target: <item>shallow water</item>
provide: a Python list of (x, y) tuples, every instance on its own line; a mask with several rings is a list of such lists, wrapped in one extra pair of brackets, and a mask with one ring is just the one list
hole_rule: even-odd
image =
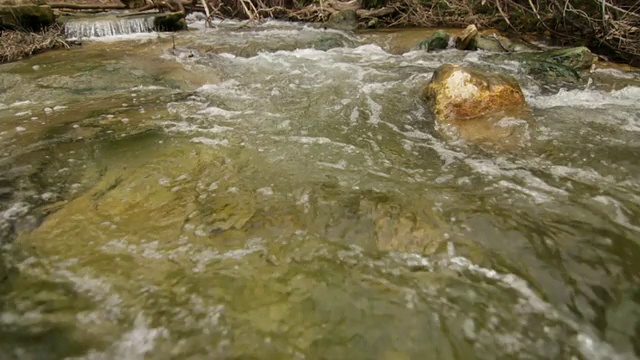
[[(0, 353), (9, 358), (137, 359), (202, 358), (349, 359), (469, 359), (522, 358), (635, 359), (640, 352), (640, 220), (640, 82), (636, 70), (602, 66), (578, 84), (550, 83), (524, 75), (516, 62), (493, 59), (489, 54), (448, 51), (435, 54), (406, 51), (424, 35), (417, 31), (350, 34), (293, 24), (272, 23), (240, 28), (238, 23), (224, 22), (215, 30), (192, 24), (197, 31), (178, 34), (148, 34), (86, 42), (82, 48), (44, 54), (22, 62), (0, 66), (0, 234), (4, 244), (0, 264)], [(516, 75), (532, 108), (534, 123), (526, 125), (515, 149), (496, 142), (471, 143), (437, 129), (419, 94), (435, 68), (443, 63), (470, 64)]]

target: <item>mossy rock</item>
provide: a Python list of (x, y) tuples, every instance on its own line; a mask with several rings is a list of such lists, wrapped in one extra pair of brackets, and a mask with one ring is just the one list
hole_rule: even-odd
[(442, 50), (447, 49), (451, 40), (452, 36), (444, 30), (439, 30), (434, 33), (428, 38), (422, 41), (416, 45), (414, 49), (419, 50), (433, 51), (438, 50)]
[(325, 24), (327, 27), (339, 30), (348, 31), (355, 30), (358, 25), (358, 16), (354, 10), (341, 10), (343, 11), (338, 11), (331, 14), (328, 20)]
[(55, 20), (54, 14), (50, 6), (33, 5), (0, 5), (0, 30), (6, 29), (13, 30), (39, 31), (54, 24)]
[(525, 60), (529, 60), (541, 62), (545, 62), (557, 64), (577, 70), (587, 69), (590, 68), (594, 60), (594, 56), (588, 48), (584, 47), (573, 47), (575, 48), (558, 49), (524, 55), (521, 57)]
[(561, 80), (572, 82), (579, 81), (581, 78), (579, 74), (575, 69), (556, 63), (544, 61), (528, 61), (523, 64), (528, 74), (534, 76), (548, 79)]
[(154, 21), (154, 29), (157, 31), (176, 31), (187, 30), (187, 25), (183, 13), (179, 12), (174, 12), (172, 13), (163, 13), (155, 16)]
[(513, 52), (515, 48), (514, 44), (507, 38), (502, 36), (496, 35), (490, 35), (482, 34), (473, 39), (470, 45), (470, 49), (475, 50), (482, 50), (492, 52)]

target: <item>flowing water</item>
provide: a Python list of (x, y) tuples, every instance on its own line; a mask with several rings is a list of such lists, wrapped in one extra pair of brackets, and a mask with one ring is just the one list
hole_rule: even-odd
[[(406, 51), (427, 33), (419, 30), (354, 34), (274, 22), (246, 27), (225, 21), (212, 30), (196, 22), (188, 33), (136, 35), (114, 41), (88, 41), (81, 47), (0, 66), (0, 336), (1, 359), (503, 359), (636, 359), (640, 351), (640, 85), (637, 71), (601, 65), (581, 83), (557, 84), (523, 75), (518, 64), (482, 53)], [(514, 148), (462, 140), (438, 130), (420, 94), (435, 68), (443, 63), (470, 64), (517, 76), (535, 118)]]
[(93, 17), (76, 19), (65, 22), (64, 27), (65, 34), (72, 39), (96, 38), (103, 37), (110, 37), (133, 34), (146, 33), (152, 32), (154, 28), (154, 16), (144, 16), (132, 18), (119, 18), (115, 16), (101, 16), (99, 17)]

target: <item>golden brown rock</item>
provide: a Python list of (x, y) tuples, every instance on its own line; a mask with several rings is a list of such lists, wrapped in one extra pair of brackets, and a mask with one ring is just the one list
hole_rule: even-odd
[(423, 95), (435, 116), (436, 121), (447, 133), (454, 132), (463, 138), (475, 142), (488, 140), (492, 142), (499, 139), (502, 144), (505, 138), (510, 138), (509, 142), (520, 143), (522, 136), (527, 129), (528, 109), (524, 96), (516, 80), (510, 76), (488, 73), (482, 70), (454, 65), (446, 64), (436, 69), (430, 82), (424, 90)]
[(527, 107), (522, 91), (514, 78), (502, 75), (486, 73), (480, 70), (467, 67), (445, 64), (436, 69), (431, 80), (425, 89), (423, 94), (430, 106), (438, 121), (443, 122), (480, 117), (500, 112), (511, 113), (518, 112)]

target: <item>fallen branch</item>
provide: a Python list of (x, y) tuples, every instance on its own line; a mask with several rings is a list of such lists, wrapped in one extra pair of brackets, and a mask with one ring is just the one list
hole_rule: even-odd
[(99, 5), (95, 4), (81, 4), (59, 3), (51, 3), (48, 4), (51, 8), (58, 9), (86, 10), (109, 10), (126, 9), (126, 6), (123, 4), (103, 4)]

